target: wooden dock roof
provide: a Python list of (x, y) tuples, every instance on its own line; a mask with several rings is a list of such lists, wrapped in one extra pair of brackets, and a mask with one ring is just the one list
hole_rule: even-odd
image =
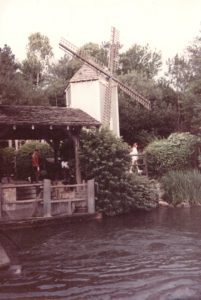
[(76, 109), (64, 107), (40, 106), (26, 106), (0, 105), (0, 139), (23, 139), (58, 138), (62, 136), (66, 130), (79, 130), (83, 127), (98, 127), (102, 124), (80, 109)]

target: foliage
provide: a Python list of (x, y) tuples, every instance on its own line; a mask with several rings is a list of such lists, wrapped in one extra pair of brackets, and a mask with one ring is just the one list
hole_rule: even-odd
[(82, 170), (84, 179), (94, 178), (98, 185), (96, 204), (96, 209), (103, 212), (107, 215), (116, 215), (128, 212), (136, 208), (148, 208), (156, 206), (156, 195), (150, 185), (149, 180), (142, 177), (140, 178), (134, 175), (128, 173), (131, 161), (129, 148), (127, 144), (120, 139), (115, 137), (108, 129), (102, 129), (99, 131), (85, 131), (82, 133), (81, 146), (81, 152), (80, 154)]
[(12, 105), (37, 105), (43, 103), (44, 105), (47, 104), (47, 98), (45, 94), (44, 90), (40, 90), (36, 89), (36, 87), (32, 85), (32, 82), (27, 79), (25, 79), (22, 73), (21, 69), (21, 65), (16, 62), (15, 57), (12, 53), (11, 49), (5, 44), (4, 48), (0, 49), (0, 104)]
[(148, 166), (149, 173), (150, 175), (158, 177), (162, 175), (171, 170), (187, 169), (197, 167), (198, 163), (199, 145), (199, 139), (195, 136), (187, 132), (185, 133), (174, 133), (170, 135), (167, 139), (156, 140), (151, 143), (146, 147), (145, 152), (146, 157)]
[(200, 33), (188, 47), (186, 48), (183, 56), (176, 55), (173, 59), (168, 61), (168, 71), (167, 75), (169, 81), (176, 90), (178, 97), (177, 103), (178, 101), (179, 124), (178, 129), (183, 130), (181, 131), (187, 130), (193, 133), (200, 133), (200, 114), (201, 108), (200, 104), (201, 98), (201, 41), (201, 30)]
[(98, 60), (98, 62), (99, 62), (106, 66), (108, 65), (108, 57), (109, 43), (102, 43), (102, 45), (99, 45), (95, 43), (91, 43), (91, 42), (84, 45), (83, 46), (80, 50), (82, 51), (83, 50), (91, 57), (92, 57)]
[(120, 131), (125, 141), (131, 144), (135, 141), (142, 145), (147, 144), (144, 138), (144, 133), (147, 132), (147, 143), (153, 136), (160, 137), (166, 137), (177, 128), (177, 115), (176, 94), (166, 81), (161, 80), (156, 83), (153, 79), (148, 79), (141, 74), (141, 75), (135, 72), (130, 73), (122, 76), (119, 79), (133, 88), (150, 100), (151, 104), (151, 111), (149, 111), (140, 104), (136, 102), (137, 101), (121, 93), (119, 94), (120, 116)]
[(27, 57), (23, 62), (23, 72), (26, 76), (27, 78), (31, 79), (33, 83), (38, 87), (39, 83), (43, 80), (43, 75), (45, 71), (49, 64), (50, 59), (53, 55), (52, 51), (52, 47), (50, 45), (49, 39), (47, 36), (43, 35), (39, 32), (38, 32), (31, 34), (28, 39), (29, 41), (27, 47)]
[(201, 172), (195, 169), (194, 170), (182, 171), (179, 170), (175, 171), (171, 171), (164, 175), (161, 180), (162, 186), (164, 190), (164, 196), (163, 196), (165, 200), (174, 205), (176, 205), (182, 202), (186, 202), (192, 204), (196, 204), (201, 203)]
[(46, 78), (48, 86), (47, 87), (47, 92), (49, 100), (49, 103), (54, 106), (64, 106), (66, 105), (65, 100), (65, 91), (68, 82), (80, 67), (82, 63), (79, 61), (75, 59), (70, 59), (69, 56), (65, 55), (61, 58), (60, 58), (58, 62), (50, 64), (48, 76)]
[(22, 96), (22, 79), (19, 73), (19, 64), (16, 63), (15, 58), (10, 48), (6, 45), (1, 49), (0, 50), (0, 102), (1, 104), (5, 104), (16, 103)]
[(173, 58), (168, 60), (167, 62), (168, 68), (168, 72), (165, 74), (168, 76), (171, 83), (175, 89), (176, 90), (181, 92), (186, 90), (188, 86), (189, 80), (190, 80), (192, 75), (191, 74), (190, 67), (188, 59), (184, 56), (179, 56), (177, 53)]
[(51, 147), (46, 143), (41, 143), (37, 141), (31, 141), (33, 142), (28, 142), (23, 145), (18, 151), (16, 156), (16, 160), (17, 178), (20, 179), (26, 179), (30, 176), (31, 176), (32, 171), (31, 160), (31, 155), (36, 147), (39, 151), (40, 163), (40, 167), (41, 171), (45, 170), (45, 158), (54, 156), (53, 155), (53, 151)]
[(162, 64), (161, 58), (161, 54), (151, 50), (148, 44), (146, 46), (142, 46), (135, 44), (129, 49), (129, 50), (124, 53), (121, 54), (120, 58), (121, 70), (121, 74), (127, 74), (135, 70), (138, 74), (143, 73), (146, 78), (150, 79), (157, 75), (158, 71), (159, 71)]
[(15, 160), (15, 151), (14, 149), (9, 147), (5, 147), (0, 149), (0, 166), (1, 164), (0, 173), (0, 178), (4, 176), (8, 177), (12, 175), (13, 174), (14, 176)]

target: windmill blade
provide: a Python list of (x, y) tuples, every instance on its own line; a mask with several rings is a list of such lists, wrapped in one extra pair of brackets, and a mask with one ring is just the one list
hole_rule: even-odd
[(151, 110), (151, 105), (149, 100), (148, 100), (136, 91), (128, 86), (119, 81), (118, 79), (114, 78), (113, 79), (114, 81), (118, 83), (119, 88), (133, 99), (137, 102), (141, 104), (146, 108), (149, 110)]
[(91, 67), (103, 74), (109, 79), (111, 79), (117, 83), (122, 90), (136, 101), (141, 104), (146, 108), (150, 110), (151, 109), (150, 102), (150, 101), (145, 98), (136, 91), (133, 89), (124, 84), (116, 78), (108, 71), (104, 65), (88, 55), (85, 51), (81, 50), (68, 41), (62, 38), (59, 44), (59, 47), (67, 53), (71, 53), (71, 54), (90, 66)]
[(86, 51), (79, 48), (74, 45), (68, 41), (63, 38), (60, 40), (59, 47), (67, 53), (71, 53), (71, 54), (79, 59), (93, 68), (98, 71), (109, 77), (110, 77), (110, 73), (106, 68), (103, 63), (102, 63), (96, 59), (91, 57)]
[(111, 108), (112, 92), (112, 80), (113, 79), (109, 78), (108, 85), (106, 87), (104, 103), (103, 118), (103, 124), (109, 127), (110, 126), (111, 112)]
[(112, 27), (111, 32), (111, 40), (110, 44), (109, 59), (108, 68), (112, 75), (117, 70), (119, 61), (119, 50), (120, 46), (119, 39), (119, 31), (114, 27)]
[(109, 77), (107, 86), (106, 86), (103, 109), (103, 123), (105, 126), (110, 127), (111, 118), (112, 104), (112, 100), (113, 80), (111, 76), (112, 75), (113, 75), (118, 66), (118, 62), (119, 38), (119, 33), (115, 27), (111, 27), (111, 33), (110, 48), (109, 55), (108, 68), (110, 73), (110, 77)]

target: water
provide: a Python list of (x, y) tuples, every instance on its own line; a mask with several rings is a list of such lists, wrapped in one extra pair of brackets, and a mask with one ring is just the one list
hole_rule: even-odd
[(11, 272), (0, 272), (0, 299), (28, 300), (32, 299), (70, 299), (103, 300), (116, 299), (152, 300), (201, 300), (201, 208), (183, 209), (168, 209), (164, 208), (150, 212), (143, 212), (123, 217), (109, 218), (105, 220), (74, 224), (68, 224), (59, 227), (28, 230), (8, 235), (18, 246), (13, 245), (18, 262), (22, 267), (21, 275), (15, 275)]

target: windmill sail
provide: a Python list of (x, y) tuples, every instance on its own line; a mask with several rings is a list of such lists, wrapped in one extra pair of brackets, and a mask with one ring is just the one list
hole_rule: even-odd
[(111, 110), (112, 91), (112, 79), (110, 78), (109, 77), (108, 84), (106, 87), (105, 94), (104, 104), (103, 119), (103, 124), (109, 127), (110, 126)]
[(118, 66), (119, 56), (119, 33), (116, 28), (112, 27), (111, 33), (111, 37), (109, 55), (108, 69), (110, 73), (110, 78), (109, 76), (108, 84), (106, 87), (104, 103), (103, 123), (105, 125), (109, 127), (110, 127), (111, 116), (112, 104), (113, 83), (113, 81), (112, 76), (116, 70)]
[(90, 57), (86, 51), (81, 50), (68, 41), (62, 38), (59, 44), (59, 47), (66, 52), (71, 54), (101, 73), (104, 74), (109, 81), (113, 81), (112, 80), (118, 84), (119, 88), (136, 101), (141, 104), (146, 108), (150, 110), (151, 109), (150, 105), (150, 101), (148, 100), (133, 89), (123, 83), (116, 78), (114, 76), (104, 65), (94, 58)]

